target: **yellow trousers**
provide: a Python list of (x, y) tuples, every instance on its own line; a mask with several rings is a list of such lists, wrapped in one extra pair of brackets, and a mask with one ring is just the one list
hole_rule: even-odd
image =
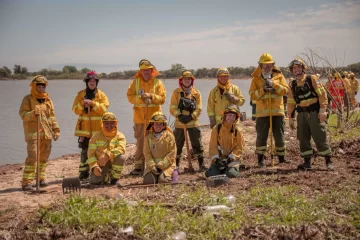
[[(28, 140), (27, 143), (27, 157), (25, 161), (25, 165), (24, 170), (22, 182), (21, 181), (22, 186), (24, 186), (30, 184), (34, 180), (36, 172), (36, 162), (37, 144), (37, 140)], [(39, 158), (40, 166), (40, 180), (45, 180), (45, 172), (49, 156), (51, 152), (51, 139), (41, 139), (40, 142), (40, 160)]]
[(135, 169), (142, 169), (145, 159), (143, 151), (144, 147), (144, 132), (146, 127), (145, 124), (135, 124), (133, 128), (134, 128), (134, 136), (136, 139), (136, 145), (135, 162), (134, 160), (135, 165)]

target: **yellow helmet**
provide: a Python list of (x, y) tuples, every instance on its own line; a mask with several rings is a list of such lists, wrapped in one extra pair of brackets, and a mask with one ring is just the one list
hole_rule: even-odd
[(194, 81), (195, 78), (192, 73), (192, 72), (188, 70), (184, 70), (182, 73), (182, 74), (179, 79), (179, 80), (185, 78), (192, 78)]
[(351, 77), (349, 78), (354, 78), (355, 76), (355, 75), (352, 71), (349, 76)]
[(148, 60), (144, 59), (140, 60), (139, 64), (139, 68), (142, 69), (151, 69), (155, 68), (153, 64)]
[(106, 112), (102, 117), (101, 121), (105, 122), (106, 121), (116, 121), (116, 122), (118, 121), (114, 113), (110, 112)]
[(228, 69), (226, 68), (219, 68), (217, 71), (217, 77), (220, 76), (229, 76), (230, 75)]
[(229, 113), (233, 113), (236, 114), (236, 118), (237, 120), (240, 116), (240, 111), (238, 106), (234, 104), (230, 104), (230, 106), (229, 104), (223, 112), (223, 116), (224, 116)]
[(272, 56), (268, 53), (263, 53), (260, 57), (259, 61), (257, 62), (260, 64), (270, 64), (275, 63)]
[(40, 83), (41, 84), (45, 84), (47, 87), (48, 83), (48, 80), (42, 75), (37, 75), (33, 77), (32, 83), (36, 83), (36, 84)]
[(290, 72), (292, 72), (292, 69), (294, 65), (302, 65), (304, 71), (305, 70), (307, 69), (307, 67), (305, 63), (302, 59), (298, 58), (295, 58), (289, 65)]
[(347, 71), (343, 71), (341, 75), (342, 75), (342, 78), (347, 78), (348, 74), (348, 72)]
[(167, 119), (165, 115), (160, 111), (156, 111), (158, 112), (153, 113), (151, 117), (148, 125), (146, 129), (146, 130), (150, 130), (155, 122), (165, 123), (166, 126), (167, 122)]

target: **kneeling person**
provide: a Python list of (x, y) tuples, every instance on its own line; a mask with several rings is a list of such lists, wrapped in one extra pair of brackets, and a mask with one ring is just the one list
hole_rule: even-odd
[(223, 114), (223, 122), (219, 124), (212, 129), (210, 142), (209, 147), (209, 155), (212, 163), (209, 169), (205, 172), (205, 176), (208, 177), (224, 174), (230, 178), (235, 178), (240, 176), (239, 168), (240, 164), (239, 160), (241, 154), (244, 150), (245, 145), (243, 136), (241, 131), (235, 124), (237, 120), (240, 116), (240, 111), (236, 105), (229, 105), (225, 110)]
[(125, 137), (122, 132), (117, 131), (117, 124), (118, 120), (114, 114), (110, 112), (108, 112), (103, 115), (101, 122), (101, 131), (97, 133), (92, 136), (89, 143), (88, 154), (88, 158), (87, 162), (89, 165), (91, 170), (90, 179), (90, 184), (104, 184), (109, 183), (113, 185), (117, 184), (119, 178), (124, 165), (125, 159), (123, 156), (125, 154), (126, 146), (126, 142)]
[(171, 181), (171, 177), (174, 170), (176, 166), (176, 148), (175, 139), (172, 132), (168, 126), (167, 128), (167, 121), (166, 117), (162, 112), (158, 111), (153, 114), (147, 127), (150, 132), (145, 139), (144, 144), (145, 167), (143, 184), (167, 183)]

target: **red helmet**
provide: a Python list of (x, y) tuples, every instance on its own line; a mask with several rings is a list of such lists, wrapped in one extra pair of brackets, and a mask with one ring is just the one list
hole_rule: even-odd
[(90, 80), (91, 79), (95, 79), (98, 83), (99, 79), (99, 78), (97, 74), (94, 70), (90, 70), (92, 71), (87, 72), (85, 77), (83, 81), (86, 82)]

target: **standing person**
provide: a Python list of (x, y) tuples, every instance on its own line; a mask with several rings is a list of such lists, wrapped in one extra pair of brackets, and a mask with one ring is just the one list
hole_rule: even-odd
[(348, 73), (347, 71), (343, 71), (341, 76), (344, 86), (345, 91), (344, 100), (344, 107), (351, 109), (352, 109), (352, 103), (351, 105), (352, 99), (352, 90), (350, 80), (348, 78)]
[(109, 183), (113, 185), (117, 184), (120, 177), (121, 172), (123, 168), (125, 160), (124, 156), (126, 148), (126, 140), (124, 134), (118, 131), (117, 125), (118, 121), (115, 115), (111, 112), (107, 112), (102, 116), (101, 125), (101, 131), (94, 134), (91, 138), (89, 143), (87, 164), (89, 164), (91, 172), (90, 177), (90, 184), (105, 184)]
[(166, 97), (166, 90), (162, 82), (156, 78), (159, 74), (159, 73), (153, 64), (149, 61), (143, 58), (139, 63), (139, 70), (136, 74), (134, 79), (129, 86), (127, 93), (128, 100), (133, 106), (134, 136), (136, 139), (136, 143), (135, 164), (134, 169), (129, 173), (132, 175), (141, 175), (144, 168), (144, 160), (145, 160), (143, 151), (144, 145), (144, 139), (146, 128), (146, 124), (154, 112), (161, 111), (161, 105), (164, 104)]
[(89, 178), (89, 165), (86, 163), (88, 158), (87, 154), (88, 150), (89, 141), (93, 134), (101, 131), (101, 127), (100, 122), (104, 113), (106, 112), (109, 106), (108, 96), (98, 88), (99, 78), (96, 72), (92, 70), (87, 73), (83, 81), (86, 83), (86, 88), (80, 91), (77, 95), (74, 101), (72, 109), (75, 114), (79, 116), (77, 121), (75, 130), (75, 134), (78, 138), (79, 148), (81, 148), (81, 155), (79, 169), (79, 176), (80, 180), (83, 180)]
[(267, 142), (270, 126), (270, 116), (272, 116), (272, 131), (275, 141), (275, 153), (278, 157), (279, 163), (289, 163), (285, 158), (284, 124), (284, 107), (283, 96), (288, 95), (288, 86), (284, 77), (279, 68), (275, 66), (275, 63), (272, 57), (269, 53), (262, 54), (258, 63), (259, 65), (252, 74), (252, 80), (249, 92), (251, 100), (256, 100), (256, 131), (257, 135), (256, 144), (256, 153), (258, 156), (258, 165), (260, 168), (264, 166), (264, 154), (267, 148)]
[(228, 69), (224, 68), (220, 68), (217, 72), (217, 86), (213, 88), (210, 92), (208, 99), (207, 109), (207, 113), (209, 117), (210, 124), (210, 128), (213, 128), (217, 124), (222, 123), (222, 113), (226, 108), (230, 104), (234, 104), (238, 106), (242, 106), (244, 104), (245, 100), (238, 86), (234, 85), (230, 82), (230, 75)]
[[(313, 149), (310, 142), (312, 137), (315, 143), (320, 155), (325, 157), (326, 166), (329, 170), (333, 168), (331, 158), (331, 150), (326, 137), (326, 126), (327, 112), (326, 112), (328, 101), (326, 92), (322, 84), (316, 75), (309, 75), (305, 74), (306, 66), (303, 60), (295, 58), (289, 65), (290, 72), (295, 76), (295, 78), (290, 85), (288, 103), (288, 110), (290, 114), (295, 108), (298, 113), (297, 116), (297, 134), (300, 144), (300, 153), (305, 162), (297, 167), (301, 170), (311, 169), (311, 157), (313, 154)], [(289, 116), (289, 124), (292, 129), (295, 129), (295, 119)]]
[(194, 82), (195, 78), (191, 72), (187, 70), (182, 72), (182, 76), (178, 79), (179, 83), (179, 87), (173, 91), (171, 98), (170, 109), (170, 113), (176, 118), (174, 135), (175, 135), (177, 149), (176, 160), (176, 166), (179, 167), (180, 163), (181, 155), (185, 140), (184, 129), (186, 124), (187, 133), (188, 132), (194, 155), (198, 160), (199, 167), (199, 171), (202, 172), (206, 170), (204, 163), (203, 152), (203, 147), (201, 139), (201, 133), (199, 121), (199, 117), (201, 113), (202, 109), (202, 98), (200, 92), (194, 88)]
[(349, 79), (352, 91), (352, 101), (351, 101), (354, 108), (358, 106), (357, 101), (355, 95), (356, 97), (359, 87), (359, 83), (357, 79), (355, 78), (355, 74), (352, 72), (350, 72), (349, 77)]
[(175, 169), (176, 165), (175, 160), (176, 150), (176, 146), (174, 136), (171, 130), (167, 125), (167, 117), (161, 112), (159, 111), (152, 114), (149, 124), (147, 128), (150, 132), (145, 139), (144, 146), (145, 166), (143, 182), (145, 184), (166, 183), (171, 182), (172, 173)]
[[(327, 82), (325, 87), (327, 87), (332, 98), (331, 105), (331, 106), (333, 110), (337, 110), (341, 112), (343, 107), (344, 101), (345, 90), (343, 82), (341, 79), (340, 73), (336, 72), (333, 79), (332, 76), (329, 76), (328, 78), (328, 82)], [(336, 108), (338, 107), (339, 109)]]
[(45, 181), (46, 174), (45, 171), (47, 166), (48, 158), (50, 154), (52, 145), (51, 144), (52, 138), (55, 141), (60, 137), (60, 129), (55, 117), (54, 106), (46, 90), (48, 83), (47, 79), (41, 75), (36, 75), (30, 84), (31, 88), (30, 94), (25, 96), (22, 101), (19, 111), (19, 115), (23, 121), (23, 125), (26, 144), (27, 142), (27, 156), (24, 169), (23, 176), (21, 183), (23, 191), (31, 191), (35, 189), (30, 185), (35, 177), (37, 162), (37, 117), (39, 117), (40, 125), (39, 133), (40, 137), (40, 160), (39, 158), (40, 166), (40, 187), (44, 187), (49, 184)]
[(232, 104), (227, 107), (223, 113), (223, 122), (219, 124), (212, 128), (210, 141), (209, 148), (209, 155), (212, 162), (210, 168), (206, 171), (205, 176), (208, 177), (224, 174), (230, 178), (235, 178), (240, 176), (239, 168), (240, 166), (241, 155), (244, 151), (245, 146), (245, 142), (240, 128), (236, 126), (236, 122), (240, 116), (239, 106)]

